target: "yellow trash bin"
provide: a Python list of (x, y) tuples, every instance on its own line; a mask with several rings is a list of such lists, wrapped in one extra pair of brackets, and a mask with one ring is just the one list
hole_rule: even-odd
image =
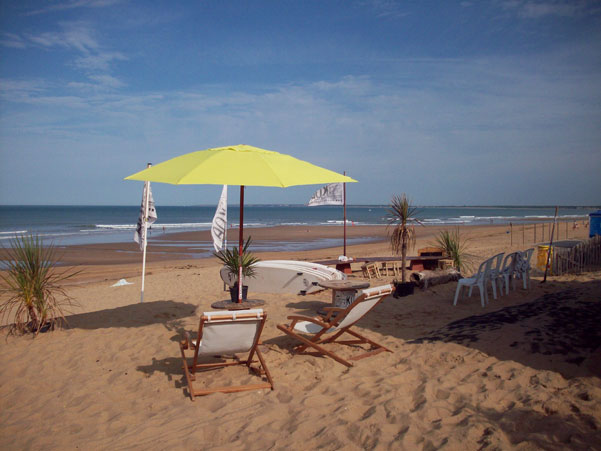
[[(543, 272), (544, 272), (546, 267), (549, 250), (550, 245), (538, 245), (537, 262), (537, 268)], [(551, 248), (551, 258), (549, 261), (549, 269), (547, 274), (552, 274), (552, 262), (553, 252)]]

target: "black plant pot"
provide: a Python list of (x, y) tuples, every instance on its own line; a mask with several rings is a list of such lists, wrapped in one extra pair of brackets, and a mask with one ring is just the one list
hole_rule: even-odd
[(395, 290), (393, 296), (396, 298), (408, 296), (413, 294), (415, 285), (414, 282), (396, 282), (395, 285)]
[[(234, 302), (238, 302), (238, 285), (237, 282), (234, 286), (229, 288), (231, 301)], [(242, 299), (244, 302), (247, 298), (248, 288), (248, 286), (243, 285), (242, 290)]]

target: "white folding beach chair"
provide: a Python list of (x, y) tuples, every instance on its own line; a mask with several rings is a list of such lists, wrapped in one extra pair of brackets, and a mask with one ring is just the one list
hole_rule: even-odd
[[(347, 308), (329, 307), (323, 308), (328, 312), (326, 316), (321, 318), (298, 315), (289, 315), (290, 324), (278, 324), (277, 328), (302, 343), (294, 348), (297, 353), (308, 353), (306, 349), (311, 348), (318, 355), (325, 355), (348, 367), (354, 366), (350, 360), (359, 360), (383, 352), (392, 352), (391, 350), (359, 333), (351, 328), (363, 317), (394, 290), (391, 284), (362, 290), (352, 303)], [(322, 345), (333, 343), (346, 345), (360, 349), (360, 345), (369, 345), (370, 349), (365, 352), (345, 359)], [(337, 340), (345, 333), (355, 338), (351, 340)]]
[(492, 265), (492, 259), (487, 259), (481, 263), (476, 274), (471, 277), (460, 279), (457, 286), (453, 304), (456, 305), (459, 296), (463, 288), (469, 288), (468, 296), (471, 296), (474, 287), (478, 287), (480, 291), (481, 303), (483, 308), (488, 302), (488, 296), (486, 288), (487, 279)]
[[(222, 311), (204, 312), (200, 320), (197, 338), (193, 341), (186, 331), (184, 339), (180, 343), (180, 347), (184, 371), (189, 389), (189, 394), (192, 400), (197, 396), (218, 392), (226, 393), (268, 388), (274, 390), (273, 381), (258, 346), (261, 333), (263, 329), (267, 316), (261, 309), (233, 311)], [(198, 389), (193, 386), (198, 370), (207, 370), (225, 367), (233, 365), (245, 365), (253, 372), (261, 378), (265, 376), (267, 381), (257, 384)], [(212, 357), (221, 360), (217, 362), (203, 363), (197, 363), (201, 357), (207, 358)], [(185, 352), (189, 349), (193, 350), (192, 363), (188, 364)], [(251, 367), (255, 353), (259, 360), (259, 367)], [(240, 353), (248, 353), (247, 358), (243, 360), (236, 357)], [(232, 361), (223, 361), (227, 359)]]

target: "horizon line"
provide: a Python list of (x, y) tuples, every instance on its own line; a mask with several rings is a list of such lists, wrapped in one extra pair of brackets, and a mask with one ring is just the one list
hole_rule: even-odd
[[(475, 204), (477, 205), (465, 204), (461, 205), (457, 204), (422, 205), (414, 204), (413, 207), (420, 208), (520, 208), (601, 208), (601, 205), (589, 205), (585, 204), (579, 205), (574, 204), (568, 205), (530, 204), (525, 205), (509, 204)], [(116, 207), (139, 208), (138, 204), (35, 204), (0, 204), (0, 208), (5, 207)], [(254, 203), (252, 204), (244, 204), (245, 207), (298, 207), (317, 208), (315, 207), (309, 207), (305, 204), (301, 203), (266, 203), (262, 204)], [(216, 204), (166, 205), (157, 206), (157, 208), (166, 207), (177, 207), (181, 208), (200, 207), (216, 207)], [(389, 207), (389, 204), (381, 204), (346, 204), (347, 207)], [(324, 205), (316, 207), (342, 207), (342, 205)], [(239, 207), (240, 203), (227, 204), (234, 207)]]

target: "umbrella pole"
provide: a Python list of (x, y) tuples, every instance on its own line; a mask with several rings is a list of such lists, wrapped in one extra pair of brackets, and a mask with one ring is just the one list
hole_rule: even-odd
[(243, 271), (242, 267), (243, 261), (243, 217), (244, 195), (244, 187), (242, 184), (240, 187), (240, 196), (239, 231), (239, 258), (238, 291), (238, 303), (242, 303), (242, 275)]
[[(346, 183), (343, 183), (343, 220), (344, 224), (343, 241), (343, 255), (346, 256), (346, 225), (347, 227), (346, 221), (347, 223), (346, 216)], [(344, 175), (346, 175), (346, 172), (344, 172)]]

